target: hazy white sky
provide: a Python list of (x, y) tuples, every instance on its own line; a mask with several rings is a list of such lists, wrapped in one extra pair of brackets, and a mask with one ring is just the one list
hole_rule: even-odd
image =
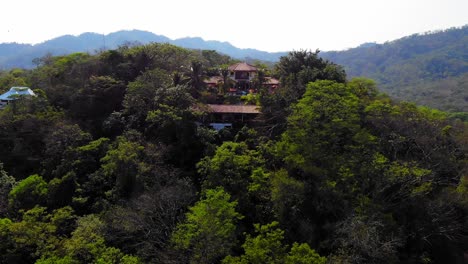
[(93, 32), (105, 34), (124, 29), (134, 29), (145, 30), (172, 38), (200, 36), (206, 40), (227, 41), (240, 48), (254, 48), (267, 51), (283, 51), (304, 49), (339, 50), (354, 47), (365, 42), (376, 42), (380, 43), (416, 33), (462, 26), (468, 24), (468, 0), (272, 0), (268, 1), (242, 0), (227, 1), (219, 0), (134, 0), (128, 1), (82, 0), (78, 1), (54, 0), (13, 0), (1, 2), (2, 11), (0, 17), (0, 42), (37, 43), (66, 34), (78, 35), (84, 32)]

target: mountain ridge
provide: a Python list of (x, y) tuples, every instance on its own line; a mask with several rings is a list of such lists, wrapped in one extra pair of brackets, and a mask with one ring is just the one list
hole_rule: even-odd
[(380, 90), (397, 99), (409, 101), (444, 110), (459, 112), (468, 112), (468, 25), (458, 28), (452, 28), (435, 32), (415, 34), (381, 44), (362, 46), (344, 51), (325, 52), (320, 56), (343, 66), (349, 78), (360, 76), (374, 79), (377, 83)]
[(276, 61), (288, 52), (268, 52), (255, 49), (247, 49), (237, 48), (227, 41), (205, 40), (200, 37), (188, 37), (173, 39), (147, 31), (139, 30), (122, 30), (110, 33), (105, 35), (92, 32), (85, 32), (76, 36), (70, 34), (61, 36), (36, 44), (10, 43), (0, 43), (0, 69), (21, 68), (29, 69), (34, 67), (33, 59), (41, 57), (49, 53), (53, 55), (63, 55), (75, 52), (88, 52), (93, 53), (99, 50), (106, 49), (114, 49), (126, 43), (132, 43), (147, 44), (153, 42), (164, 43), (168, 43), (185, 48), (196, 49), (205, 49), (214, 50), (237, 59), (244, 59), (248, 58), (261, 59), (265, 61)]

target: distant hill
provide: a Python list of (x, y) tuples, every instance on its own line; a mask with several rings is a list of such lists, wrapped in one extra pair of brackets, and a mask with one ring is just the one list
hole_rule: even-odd
[(381, 90), (398, 99), (411, 101), (424, 105), (444, 110), (458, 112), (468, 112), (468, 25), (461, 28), (454, 28), (442, 31), (422, 34), (416, 34), (383, 44), (367, 43), (355, 48), (344, 51), (320, 53), (322, 57), (344, 66), (349, 77), (362, 76), (368, 77), (377, 81)]
[(164, 43), (170, 43), (184, 48), (208, 50), (215, 50), (238, 59), (244, 59), (248, 58), (259, 59), (266, 61), (277, 61), (279, 57), (286, 54), (286, 52), (271, 53), (254, 49), (241, 49), (234, 46), (227, 42), (213, 41), (206, 41), (201, 38), (182, 38), (174, 40), (164, 36), (155, 34), (147, 31), (133, 30), (129, 31), (119, 31), (105, 35), (94, 33), (84, 33), (78, 36), (66, 35), (59, 37), (34, 45), (29, 44), (7, 43), (0, 44), (0, 69), (8, 69), (16, 67), (23, 68), (34, 68), (33, 59), (42, 57), (48, 53), (55, 55), (62, 55), (77, 52), (88, 52), (93, 53), (99, 50), (106, 49), (114, 49), (123, 44), (128, 43), (135, 43), (145, 44), (153, 42)]

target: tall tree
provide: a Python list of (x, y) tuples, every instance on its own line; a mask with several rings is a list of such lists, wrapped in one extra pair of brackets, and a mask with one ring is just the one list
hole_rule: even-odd
[(235, 209), (238, 202), (230, 202), (231, 196), (220, 187), (215, 189), (209, 189), (205, 191), (204, 197), (193, 206), (189, 208), (190, 212), (186, 214), (186, 220), (178, 225), (172, 236), (172, 240), (176, 248), (185, 252), (189, 257), (191, 263), (212, 263), (218, 261), (223, 257), (229, 254), (232, 248), (235, 244), (236, 230), (236, 224), (242, 217)]
[(346, 82), (346, 75), (342, 67), (321, 58), (318, 50), (314, 52), (303, 50), (290, 52), (287, 56), (281, 57), (279, 62), (276, 65), (276, 71), (280, 78), (281, 83), (284, 89), (286, 89), (293, 100), (299, 99), (305, 91), (305, 88), (308, 83), (318, 80), (330, 80), (342, 83)]
[(255, 224), (255, 232), (258, 236), (254, 237), (248, 234), (243, 245), (244, 254), (238, 257), (229, 256), (223, 259), (223, 264), (256, 264), (267, 263), (278, 264), (282, 263), (291, 264), (326, 264), (326, 258), (322, 257), (318, 254), (306, 244), (302, 244), (294, 243), (289, 252), (287, 254), (288, 245), (283, 245), (284, 231), (278, 228), (278, 222), (272, 222), (272, 223), (264, 225)]
[(306, 90), (308, 83), (320, 80), (329, 80), (344, 84), (346, 80), (346, 76), (345, 72), (341, 66), (334, 64), (319, 57), (319, 51), (312, 52), (310, 51), (303, 50), (290, 52), (287, 56), (281, 57), (279, 62), (275, 66), (275, 73), (280, 79), (281, 85), (280, 89), (276, 89), (274, 94), (266, 93), (261, 93), (261, 99), (262, 111), (266, 120), (264, 130), (268, 135), (276, 137), (282, 133), (286, 127), (286, 118), (291, 112), (290, 106), (298, 101), (302, 97)]
[(191, 62), (190, 73), (190, 79), (189, 83), (191, 88), (191, 94), (194, 98), (198, 98), (200, 93), (204, 87), (204, 83), (203, 81), (205, 77), (205, 75), (202, 62), (198, 61), (193, 61)]

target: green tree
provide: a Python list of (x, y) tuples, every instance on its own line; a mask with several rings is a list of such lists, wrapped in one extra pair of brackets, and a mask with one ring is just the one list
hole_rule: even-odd
[(18, 209), (30, 209), (37, 205), (44, 205), (45, 203), (48, 192), (48, 186), (46, 181), (39, 175), (35, 174), (30, 176), (23, 180), (18, 182), (18, 184), (13, 188), (11, 190), (9, 194), (9, 203), (13, 208)]
[(204, 178), (203, 185), (205, 189), (215, 188), (217, 186), (221, 186), (239, 200), (245, 200), (245, 194), (248, 188), (251, 176), (254, 170), (261, 166), (263, 163), (260, 153), (254, 150), (250, 150), (245, 142), (233, 142), (227, 141), (217, 148), (213, 157), (206, 157), (197, 164), (198, 171)]
[(96, 215), (89, 215), (78, 218), (77, 222), (77, 227), (72, 233), (71, 237), (62, 241), (61, 245), (56, 248), (58, 249), (48, 254), (44, 254), (40, 260), (36, 263), (107, 263), (130, 264), (135, 264), (140, 263), (138, 258), (123, 253), (117, 248), (107, 246), (103, 237), (104, 224)]
[(44, 139), (44, 149), (42, 161), (42, 165), (43, 169), (42, 174), (48, 180), (55, 177), (59, 178), (70, 171), (70, 161), (76, 158), (76, 156), (72, 156), (75, 148), (87, 144), (91, 139), (91, 135), (88, 133), (83, 131), (78, 125), (67, 122), (57, 122), (53, 127), (51, 133), (47, 134)]
[(229, 256), (223, 259), (222, 264), (233, 264), (237, 263), (242, 264), (281, 263), (298, 263), (321, 264), (325, 264), (326, 258), (322, 257), (318, 254), (306, 244), (302, 244), (294, 243), (289, 253), (287, 251), (289, 246), (283, 244), (284, 235), (284, 231), (278, 228), (278, 222), (274, 222), (264, 225), (256, 224), (254, 225), (257, 236), (253, 237), (251, 235), (247, 234), (244, 244), (242, 246), (244, 250), (244, 254), (240, 256), (236, 257)]
[(18, 179), (22, 179), (32, 174), (40, 173), (40, 164), (43, 154), (44, 140), (49, 133), (51, 133), (55, 123), (64, 117), (63, 113), (54, 109), (48, 104), (47, 99), (40, 96), (35, 97), (21, 98), (16, 100), (6, 108), (0, 111), (0, 146), (0, 159), (10, 174)]
[(14, 177), (8, 175), (3, 169), (3, 163), (0, 162), (0, 217), (5, 216), (3, 215), (7, 212), (8, 206), (8, 196), (13, 187), (16, 185), (16, 181)]
[(14, 223), (8, 218), (0, 218), (0, 239), (2, 242), (0, 245), (0, 261), (3, 263), (12, 263), (17, 260), (15, 254), (12, 254), (12, 250), (14, 247), (14, 243), (11, 236), (10, 230), (11, 226)]
[(376, 98), (378, 92), (377, 89), (375, 81), (366, 78), (358, 77), (359, 78), (354, 78), (346, 84), (351, 90), (353, 94), (355, 94), (359, 98), (363, 100), (367, 100), (368, 101)]
[(125, 86), (123, 82), (116, 80), (109, 76), (91, 76), (83, 88), (78, 90), (76, 94), (71, 99), (70, 114), (79, 124), (98, 135), (102, 135), (102, 123), (112, 112), (121, 110), (125, 92)]
[(231, 86), (232, 85), (232, 81), (229, 77), (229, 73), (228, 65), (221, 65), (220, 72), (223, 79), (222, 88), (222, 94), (225, 94)]
[(141, 170), (145, 166), (142, 160), (143, 151), (144, 147), (134, 142), (128, 141), (122, 137), (117, 140), (115, 147), (110, 149), (101, 160), (102, 166), (102, 172), (104, 177), (108, 178), (110, 183), (114, 182), (112, 191), (116, 197), (121, 197), (128, 198), (133, 194), (141, 183), (138, 179), (141, 174)]
[(321, 80), (330, 80), (339, 83), (344, 83), (346, 80), (346, 75), (342, 67), (321, 58), (318, 50), (314, 52), (303, 50), (288, 53), (288, 55), (281, 57), (279, 62), (275, 66), (275, 75), (279, 77), (282, 86), (272, 94), (265, 92), (261, 93), (260, 101), (262, 106), (262, 112), (265, 118), (265, 133), (275, 137), (280, 135), (286, 129), (286, 118), (292, 111), (291, 106), (297, 102), (304, 94), (309, 83)]
[(290, 94), (294, 100), (299, 99), (305, 91), (306, 86), (309, 82), (313, 82), (319, 80), (330, 80), (342, 83), (346, 82), (346, 75), (342, 67), (321, 58), (318, 50), (314, 52), (304, 50), (296, 51), (291, 52), (286, 56), (280, 58), (280, 60), (276, 66), (276, 70), (280, 78), (281, 84)]
[(146, 133), (149, 136), (157, 138), (165, 143), (174, 143), (182, 139), (177, 137), (183, 136), (185, 129), (194, 129), (193, 124), (195, 117), (191, 108), (194, 103), (194, 99), (188, 92), (188, 88), (185, 86), (178, 86), (174, 87), (162, 87), (157, 90), (153, 98), (154, 108), (147, 112), (146, 121), (147, 124)]
[(73, 211), (70, 207), (66, 207), (55, 210), (50, 213), (47, 212), (47, 208), (37, 206), (22, 213), (20, 221), (14, 222), (4, 219), (0, 220), (0, 227), (3, 237), (6, 238), (5, 243), (6, 249), (1, 256), (0, 261), (8, 263), (32, 263), (39, 258), (49, 254), (61, 246), (63, 237), (69, 234), (70, 231), (74, 229), (75, 218)]
[(27, 77), (28, 73), (29, 72), (22, 69), (13, 69), (7, 72), (0, 72), (0, 88), (0, 94), (6, 92), (10, 87), (19, 86), (28, 86), (27, 81)]
[(68, 110), (73, 100), (72, 98), (76, 95), (79, 90), (78, 87), (84, 87), (91, 76), (98, 75), (96, 65), (97, 58), (86, 53), (79, 52), (63, 56), (58, 56), (54, 57), (49, 54), (38, 60), (39, 62), (39, 67), (33, 71), (31, 78), (31, 83), (32, 87), (42, 88), (46, 93), (49, 100), (53, 106)]
[(203, 81), (205, 77), (205, 73), (204, 71), (202, 62), (198, 61), (192, 61), (191, 63), (190, 74), (189, 78), (190, 78), (189, 82), (191, 89), (191, 94), (194, 98), (198, 98), (200, 93), (204, 87), (204, 83)]
[(172, 236), (172, 240), (176, 249), (181, 250), (189, 254), (190, 263), (212, 263), (229, 254), (232, 248), (235, 244), (236, 230), (236, 222), (243, 218), (235, 209), (237, 202), (230, 202), (231, 196), (220, 187), (215, 189), (209, 189), (204, 192), (204, 197), (193, 206), (189, 208), (189, 211), (186, 215), (186, 220), (182, 223), (178, 224)]
[(371, 136), (362, 131), (360, 126), (359, 103), (358, 98), (343, 84), (330, 81), (317, 81), (308, 85), (308, 88), (304, 96), (294, 107), (294, 111), (288, 119), (288, 129), (283, 135), (281, 146), (286, 152), (285, 160), (289, 163), (307, 170), (313, 170), (320, 167), (323, 169), (328, 168), (332, 169), (337, 166), (341, 165), (343, 154), (349, 153), (352, 145), (359, 144), (359, 140), (371, 139)]
[(123, 112), (127, 119), (128, 127), (136, 129), (139, 129), (145, 126), (145, 121), (148, 111), (155, 109), (155, 103), (154, 99), (156, 95), (156, 91), (161, 88), (169, 86), (171, 83), (171, 79), (165, 72), (160, 69), (154, 69), (152, 70), (146, 71), (135, 80), (127, 85), (127, 92), (124, 99), (123, 104), (124, 107)]
[(295, 242), (292, 246), (289, 253), (288, 254), (285, 259), (285, 264), (323, 264), (327, 263), (327, 259), (324, 257), (322, 257), (312, 249), (311, 249), (309, 245), (305, 243), (299, 244)]

